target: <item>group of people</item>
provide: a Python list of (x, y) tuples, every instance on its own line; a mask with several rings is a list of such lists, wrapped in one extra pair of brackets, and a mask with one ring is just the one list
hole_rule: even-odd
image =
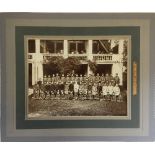
[(120, 86), (119, 88), (120, 79), (117, 73), (115, 74), (117, 75), (113, 76), (108, 74), (104, 75), (103, 73), (100, 77), (99, 73), (95, 75), (91, 75), (89, 76), (80, 74), (80, 76), (77, 75), (79, 74), (71, 74), (73, 75), (67, 74), (66, 77), (63, 73), (61, 76), (57, 73), (58, 74), (53, 74), (52, 76), (48, 75), (47, 77), (45, 74), (43, 81), (39, 80), (33, 87), (33, 98), (40, 99), (67, 99), (84, 100), (88, 99), (91, 100), (100, 99), (107, 100), (111, 100), (115, 99), (116, 100), (116, 102), (119, 97), (120, 93)]

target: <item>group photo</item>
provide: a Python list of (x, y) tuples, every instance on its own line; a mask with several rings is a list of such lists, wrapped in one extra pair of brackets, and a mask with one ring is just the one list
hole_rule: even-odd
[(93, 39), (83, 40), (82, 38), (75, 40), (68, 38), (62, 40), (61, 38), (57, 39), (51, 37), (46, 39), (38, 38), (27, 38), (26, 42), (27, 46), (26, 52), (27, 56), (27, 80), (28, 78), (27, 117), (30, 119), (43, 119), (45, 118), (52, 119), (56, 117), (75, 116), (79, 117), (84, 116), (127, 116), (128, 107), (127, 90), (127, 66), (128, 62), (127, 60), (129, 45), (128, 47), (129, 40), (126, 38), (96, 39), (98, 38)]
[(121, 97), (120, 86), (119, 88), (120, 79), (117, 72), (115, 78), (111, 75), (106, 74), (105, 76), (103, 73), (101, 77), (98, 72), (96, 76), (92, 75), (89, 76), (80, 74), (80, 77), (78, 74), (74, 75), (75, 74), (69, 75), (68, 73), (65, 77), (64, 74), (60, 75), (58, 73), (55, 75), (56, 74), (45, 76), (44, 75), (43, 84), (42, 81), (38, 81), (33, 87), (33, 99), (45, 99), (43, 100), (50, 99), (55, 99), (84, 100), (100, 100), (100, 99), (112, 101), (120, 102), (122, 98)]

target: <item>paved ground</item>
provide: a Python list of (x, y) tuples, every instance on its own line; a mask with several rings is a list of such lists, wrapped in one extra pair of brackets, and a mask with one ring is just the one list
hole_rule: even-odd
[(127, 112), (127, 104), (124, 102), (118, 102), (106, 101), (86, 100), (82, 101), (76, 100), (43, 100), (31, 99), (29, 109), (30, 112), (28, 116), (32, 118), (36, 117), (39, 118), (49, 117), (56, 116), (126, 116)]

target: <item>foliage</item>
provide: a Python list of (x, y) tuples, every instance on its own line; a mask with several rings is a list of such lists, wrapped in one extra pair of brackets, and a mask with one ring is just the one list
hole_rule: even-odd
[(90, 70), (94, 73), (96, 73), (97, 67), (97, 65), (95, 61), (88, 60), (88, 64), (90, 68)]
[(65, 74), (69, 73), (70, 75), (74, 70), (75, 72), (75, 73), (79, 70), (80, 66), (80, 60), (76, 57), (67, 57), (69, 58), (65, 59), (62, 69), (64, 71), (61, 71)]
[(64, 58), (59, 56), (55, 56), (48, 59), (48, 61), (47, 66), (46, 66), (48, 70), (52, 73), (61, 73), (62, 71), (62, 67), (64, 63)]
[(65, 59), (63, 57), (57, 56), (55, 56), (48, 59), (48, 65), (47, 63), (46, 67), (48, 71), (48, 72), (53, 73), (59, 73), (63, 74), (62, 73), (66, 74), (68, 73), (72, 73), (73, 69), (76, 73), (76, 70), (77, 72), (80, 66), (80, 60), (78, 58), (74, 57), (69, 57)]

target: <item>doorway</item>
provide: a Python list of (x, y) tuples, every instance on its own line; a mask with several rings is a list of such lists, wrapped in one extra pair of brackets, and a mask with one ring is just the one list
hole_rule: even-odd
[(98, 64), (97, 67), (96, 73), (99, 73), (101, 77), (102, 74), (104, 74), (104, 75), (108, 73), (110, 75), (112, 72), (112, 64)]
[(29, 79), (28, 84), (29, 82), (29, 88), (32, 87), (32, 63), (29, 63), (28, 66), (28, 81)]

